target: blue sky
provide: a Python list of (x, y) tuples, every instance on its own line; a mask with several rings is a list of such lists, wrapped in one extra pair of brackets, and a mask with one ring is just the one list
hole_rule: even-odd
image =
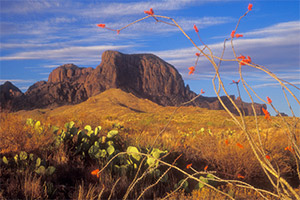
[[(272, 1), (251, 0), (247, 1), (227, 0), (202, 0), (130, 1), (113, 1), (105, 0), (101, 1), (37, 0), (0, 0), (1, 17), (0, 36), (0, 85), (8, 80), (25, 92), (29, 86), (38, 81), (47, 79), (50, 72), (61, 64), (72, 63), (81, 67), (96, 67), (101, 61), (101, 54), (106, 50), (117, 50), (124, 53), (154, 53), (176, 67), (192, 90), (198, 93), (202, 89), (206, 91), (205, 96), (215, 96), (211, 81), (214, 74), (214, 69), (204, 57), (200, 58), (194, 75), (188, 75), (188, 67), (194, 65), (196, 49), (183, 35), (177, 28), (161, 23), (156, 23), (151, 17), (124, 30), (118, 35), (114, 32), (96, 27), (100, 23), (104, 23), (108, 27), (117, 29), (135, 20), (145, 16), (144, 11), (153, 8), (155, 14), (173, 17), (178, 23), (195, 42), (200, 45), (192, 25), (197, 24), (201, 38), (213, 51), (214, 55), (220, 56), (224, 39), (229, 37), (231, 32), (235, 27), (239, 17), (245, 13), (249, 3), (253, 3), (253, 10), (242, 20), (237, 32), (245, 36), (234, 41), (236, 52), (251, 56), (253, 62), (266, 67), (279, 77), (300, 87), (300, 18), (299, 14), (300, 6), (298, 0)], [(249, 67), (243, 66), (243, 75), (248, 84), (264, 99), (269, 95), (277, 109), (290, 115), (291, 113), (285, 100), (281, 88), (276, 81), (264, 73)], [(237, 95), (236, 86), (228, 84), (233, 80), (239, 80), (238, 65), (233, 62), (223, 62), (220, 69), (222, 80), (229, 94)], [(288, 95), (291, 104), (297, 116), (300, 116), (300, 109), (295, 100)], [(226, 49), (225, 58), (234, 58), (228, 42)], [(289, 87), (295, 94), (300, 100), (300, 91)], [(242, 91), (242, 98), (249, 102), (246, 92)], [(255, 102), (262, 103), (258, 98), (254, 97)], [(274, 111), (268, 108), (273, 115)]]

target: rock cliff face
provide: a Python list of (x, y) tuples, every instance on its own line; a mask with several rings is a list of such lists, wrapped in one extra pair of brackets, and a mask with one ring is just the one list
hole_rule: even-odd
[[(47, 82), (43, 81), (38, 82), (31, 86), (25, 94), (12, 85), (5, 84), (0, 88), (9, 88), (17, 94), (12, 95), (7, 89), (1, 89), (1, 108), (5, 108), (14, 111), (22, 109), (28, 109), (52, 107), (69, 104), (76, 104), (84, 101), (91, 97), (111, 88), (119, 88), (125, 92), (129, 92), (141, 98), (145, 98), (164, 106), (175, 106), (187, 101), (196, 96), (194, 92), (190, 91), (189, 86), (185, 87), (184, 82), (181, 76), (175, 68), (158, 57), (151, 54), (138, 54), (128, 55), (113, 51), (105, 51), (102, 56), (102, 63), (95, 68), (80, 68), (72, 64), (65, 64), (53, 70), (50, 74)], [(213, 109), (223, 109), (217, 98), (201, 97), (192, 103), (192, 105)], [(226, 97), (221, 97), (232, 112), (236, 112), (231, 103)], [(253, 114), (251, 107), (244, 103), (242, 104), (247, 115)], [(258, 114), (262, 114), (261, 107), (264, 105), (256, 104)], [(239, 103), (233, 96), (231, 98)]]
[(183, 80), (181, 76), (175, 68), (158, 57), (151, 54), (143, 54), (127, 55), (114, 51), (105, 51), (102, 56), (102, 62), (91, 75), (85, 85), (87, 88), (91, 87), (86, 91), (89, 97), (109, 88), (119, 88), (127, 92), (130, 92), (136, 95), (136, 96), (149, 99), (161, 105), (177, 105), (188, 99), (186, 93), (191, 92), (185, 88)]
[(93, 68), (80, 68), (75, 65), (71, 64), (65, 64), (53, 70), (50, 74), (47, 82), (43, 81), (38, 82), (31, 86), (25, 93), (26, 98), (22, 109), (27, 109), (49, 107), (54, 107), (62, 105), (71, 104), (75, 104), (79, 103), (88, 99), (87, 93), (85, 89), (84, 84), (88, 76), (93, 72)]

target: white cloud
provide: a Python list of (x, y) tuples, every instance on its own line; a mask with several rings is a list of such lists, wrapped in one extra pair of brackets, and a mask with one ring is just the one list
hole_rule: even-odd
[(29, 79), (31, 80), (23, 79), (0, 79), (0, 84), (2, 84), (6, 82), (7, 81), (15, 83), (34, 83), (36, 80)]
[(113, 16), (119, 16), (140, 14), (144, 14), (144, 10), (148, 10), (152, 7), (156, 11), (160, 11), (162, 10), (167, 11), (178, 10), (188, 6), (198, 5), (211, 2), (216, 2), (220, 1), (224, 2), (224, 0), (206, 0), (202, 1), (192, 0), (162, 0), (140, 1), (132, 1), (128, 2), (124, 1), (101, 1), (91, 3), (87, 2), (82, 3), (77, 1), (64, 0), (64, 1), (55, 0), (47, 1), (15, 0), (13, 1), (1, 1), (1, 13), (6, 14), (19, 14), (44, 13), (51, 12), (51, 10), (55, 10), (58, 13), (64, 13), (81, 16), (103, 17), (103, 15), (110, 17)]
[(58, 24), (63, 23), (68, 23), (75, 22), (78, 20), (74, 17), (70, 18), (62, 17), (58, 17), (50, 19), (50, 22), (55, 23), (60, 23)]
[(5, 1), (5, 0), (0, 2), (1, 4), (0, 9), (2, 14), (10, 13), (21, 14), (25, 14), (35, 12), (42, 12), (51, 8), (56, 8), (60, 6), (60, 5), (59, 1), (51, 0), (53, 1), (41, 1), (23, 0), (19, 0)]
[(109, 45), (99, 45), (97, 46), (76, 46), (64, 48), (55, 49), (47, 50), (40, 50), (25, 52), (17, 53), (13, 55), (0, 57), (0, 60), (14, 60), (35, 59), (53, 59), (58, 60), (56, 59), (78, 60), (84, 60), (88, 58), (92, 58), (99, 57), (101, 52), (102, 52), (109, 49), (114, 50), (128, 48), (132, 46), (128, 45), (121, 45), (117, 46)]
[[(252, 86), (252, 88), (256, 88), (271, 87), (277, 87), (281, 85), (278, 83), (263, 83), (265, 84), (260, 84)], [(296, 85), (300, 85), (300, 81), (297, 81), (293, 82), (289, 82), (292, 84)], [(286, 82), (285, 85), (288, 85)]]
[(47, 66), (43, 66), (43, 68), (56, 68), (60, 66), (58, 65), (45, 65)]
[(268, 36), (269, 34), (274, 35), (285, 35), (290, 33), (291, 32), (298, 32), (299, 34), (300, 28), (300, 21), (291, 21), (289, 22), (285, 22), (261, 29), (257, 29), (249, 32), (247, 32), (247, 36)]
[(87, 16), (99, 17), (103, 17), (103, 15), (108, 17), (113, 16), (119, 16), (130, 15), (143, 14), (144, 10), (148, 10), (151, 8), (153, 8), (155, 12), (159, 10), (176, 10), (181, 9), (186, 6), (196, 2), (197, 1), (191, 0), (167, 0), (163, 1), (149, 1), (141, 2), (119, 3), (121, 2), (115, 3), (111, 3), (107, 4), (103, 3), (89, 7), (89, 9), (83, 10), (80, 14)]
[(18, 88), (22, 91), (26, 91), (29, 87), (30, 86), (22, 86), (24, 87), (20, 87)]

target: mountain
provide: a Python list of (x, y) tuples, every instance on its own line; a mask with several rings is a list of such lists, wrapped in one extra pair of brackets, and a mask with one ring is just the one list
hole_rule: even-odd
[[(115, 51), (105, 51), (102, 56), (102, 61), (95, 69), (91, 68), (81, 68), (73, 64), (65, 64), (53, 70), (50, 74), (47, 81), (41, 81), (34, 84), (23, 94), (18, 92), (18, 95), (12, 95), (6, 90), (0, 90), (1, 99), (5, 95), (1, 104), (1, 109), (7, 109), (13, 111), (24, 109), (28, 110), (38, 108), (57, 107), (63, 105), (70, 105), (77, 104), (86, 100), (111, 88), (118, 88), (123, 91), (144, 99), (148, 99), (162, 106), (177, 106), (195, 97), (197, 94), (190, 90), (188, 84), (186, 87), (181, 76), (173, 66), (152, 54), (125, 54)], [(202, 97), (202, 96), (188, 105), (192, 105), (212, 109), (224, 109), (216, 97)], [(235, 96), (230, 96), (236, 103), (243, 106), (246, 115), (253, 115), (251, 104), (235, 100)], [(221, 97), (232, 112), (236, 113), (235, 109), (227, 97)], [(257, 114), (263, 114), (261, 108), (266, 106), (259, 104), (254, 105)], [(13, 91), (18, 91), (14, 85), (9, 87), (14, 87)]]
[(14, 106), (14, 102), (17, 98), (18, 99), (23, 96), (23, 93), (15, 86), (10, 82), (8, 81), (7, 80), (4, 84), (0, 85), (0, 111), (4, 109), (9, 110), (13, 110), (15, 105)]

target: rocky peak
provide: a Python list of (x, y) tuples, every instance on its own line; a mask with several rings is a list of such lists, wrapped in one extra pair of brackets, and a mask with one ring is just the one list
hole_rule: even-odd
[(174, 67), (153, 54), (124, 54), (114, 51), (105, 51), (102, 56), (102, 62), (95, 70), (95, 77), (99, 80), (105, 80), (105, 83), (102, 84), (105, 89), (112, 88), (120, 88), (126, 92), (130, 92), (140, 97), (147, 98), (161, 105), (176, 105), (182, 102), (185, 98), (185, 89), (182, 77)]
[(61, 66), (60, 66), (52, 71), (49, 76), (48, 79), (48, 83), (52, 83), (67, 82), (77, 81), (84, 82), (84, 78), (88, 75), (93, 71), (93, 68), (80, 68), (77, 66), (73, 64), (66, 64)]
[(22, 91), (10, 82), (8, 81), (7, 81), (2, 85), (0, 85), (0, 91), (1, 97), (4, 96), (7, 98), (19, 97), (20, 96), (23, 94)]
[(13, 106), (14, 100), (15, 99), (19, 98), (19, 97), (23, 96), (23, 95), (22, 91), (10, 82), (8, 81), (7, 81), (2, 85), (0, 85), (0, 110), (11, 110)]

